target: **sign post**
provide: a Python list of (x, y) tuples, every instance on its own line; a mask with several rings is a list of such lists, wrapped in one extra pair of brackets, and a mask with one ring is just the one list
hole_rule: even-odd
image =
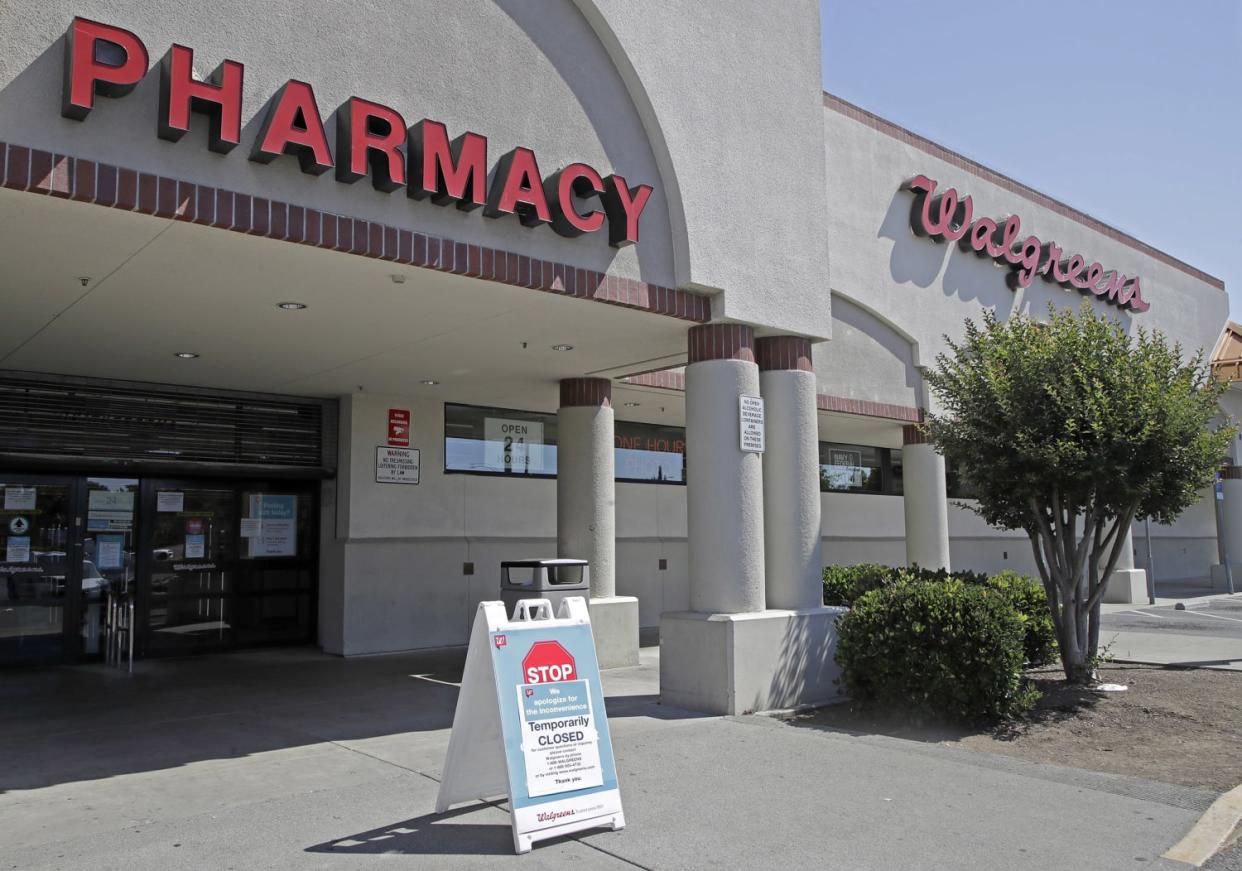
[(530, 852), (534, 842), (592, 828), (622, 829), (624, 822), (589, 613), (585, 599), (571, 596), (562, 602), (560, 617), (553, 617), (550, 603), (542, 598), (519, 601), (513, 620), (508, 619), (502, 602), (481, 602), (475, 619), (435, 812), (439, 813), (460, 802), (508, 796), (516, 852)]

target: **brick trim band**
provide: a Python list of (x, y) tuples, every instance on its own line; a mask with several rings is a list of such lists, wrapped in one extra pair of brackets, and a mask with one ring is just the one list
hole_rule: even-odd
[(920, 426), (912, 424), (903, 426), (903, 445), (927, 444), (931, 441)]
[(840, 114), (846, 116), (936, 158), (968, 172), (1011, 193), (1018, 195), (1039, 206), (1069, 219), (1223, 291), (1224, 281), (1207, 273), (1090, 216), (996, 171), (825, 91), (822, 105)]
[(753, 326), (739, 324), (719, 323), (692, 327), (688, 333), (688, 360), (690, 364), (715, 360), (739, 360), (749, 362), (755, 362), (754, 346), (755, 342)]
[(1232, 465), (1225, 465), (1220, 469), (1221, 478), (1227, 480), (1237, 480), (1242, 479), (1242, 466)]
[(584, 377), (560, 380), (560, 407), (595, 407), (612, 408), (612, 383), (609, 379)]
[[(819, 411), (840, 413), (878, 418), (901, 422), (918, 423), (924, 420), (923, 410), (918, 408), (831, 395), (819, 393), (817, 397), (817, 407)], [(623, 379), (626, 384), (634, 386), (679, 391), (685, 391), (684, 373), (668, 370), (658, 370), (629, 376)]]
[(0, 186), (187, 222), (522, 287), (635, 309), (702, 324), (710, 318), (711, 301), (705, 296), (498, 249), (417, 233), (403, 228), (88, 160), (0, 142)]
[(794, 336), (777, 336), (757, 339), (755, 345), (756, 360), (761, 371), (795, 370), (812, 371), (812, 353), (810, 340), (802, 337)]
[(817, 398), (818, 409), (822, 411), (881, 418), (903, 422), (922, 422), (924, 414), (920, 408), (824, 394), (819, 394)]

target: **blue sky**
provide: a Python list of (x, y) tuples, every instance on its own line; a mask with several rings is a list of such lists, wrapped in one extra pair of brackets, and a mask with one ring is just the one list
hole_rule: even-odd
[(1044, 192), (1224, 280), (1231, 298), (1231, 318), (1242, 319), (1242, 0), (1043, 0), (1039, 4), (915, 2), (911, 0), (822, 0), (824, 89)]

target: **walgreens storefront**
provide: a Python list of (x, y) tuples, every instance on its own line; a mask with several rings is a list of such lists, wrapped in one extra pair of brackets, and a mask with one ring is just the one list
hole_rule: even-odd
[[(1226, 316), (1221, 283), (1157, 250), (821, 91), (817, 4), (687, 10), (566, 0), (550, 4), (464, 3), (412, 11), (394, 1), (343, 21), (328, 2), (264, 11), (223, 1), (193, 10), (47, 3), (0, 20), (0, 289), (7, 314), (0, 332), (0, 477), (5, 487), (0, 653), (5, 662), (98, 657), (99, 605), (109, 593), (134, 603), (139, 656), (295, 641), (345, 655), (464, 645), (477, 603), (496, 598), (502, 559), (564, 555), (590, 560), (592, 621), (605, 665), (635, 662), (641, 629), (660, 629), (662, 692), (671, 702), (708, 710), (782, 707), (832, 694), (831, 674), (807, 671), (805, 650), (830, 647), (832, 614), (819, 606), (822, 565), (863, 560), (1029, 570), (1024, 540), (987, 529), (953, 501), (970, 495), (916, 430), (929, 401), (919, 372), (968, 316), (1076, 304), (1086, 295), (1130, 324), (1156, 325), (1193, 348), (1213, 345)], [(1216, 532), (1194, 517), (1163, 537), (1207, 570)]]

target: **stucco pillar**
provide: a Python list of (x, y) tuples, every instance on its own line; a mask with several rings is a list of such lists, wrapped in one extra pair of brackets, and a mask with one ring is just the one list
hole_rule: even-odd
[(1212, 587), (1227, 590), (1227, 582), (1223, 562), (1227, 557), (1232, 573), (1235, 590), (1242, 589), (1242, 466), (1226, 465), (1221, 470), (1221, 489), (1223, 498), (1218, 526), (1218, 559), (1222, 561), (1211, 567)]
[(842, 609), (824, 607), (819, 589), (819, 497), (814, 374), (807, 370), (810, 353), (794, 340), (784, 346), (773, 342), (762, 382), (765, 424), (765, 453), (742, 450), (740, 396), (761, 396), (761, 380), (752, 328), (721, 323), (691, 328), (686, 376), (687, 480), (690, 612), (665, 612), (661, 618), (660, 692), (663, 704), (720, 715), (824, 704), (839, 697), (836, 622)]
[(1139, 603), (1148, 601), (1147, 581), (1146, 570), (1135, 569), (1132, 527), (1124, 530), (1124, 540), (1115, 570), (1108, 578), (1103, 601), (1109, 603)]
[(614, 417), (611, 400), (611, 381), (598, 378), (574, 378), (560, 381), (560, 407), (558, 413), (557, 476), (557, 514), (558, 556), (585, 559), (590, 562), (591, 597), (615, 596), (615, 518)]
[(590, 609), (599, 662), (603, 668), (638, 664), (639, 615), (637, 598), (616, 596), (615, 538), (614, 416), (610, 380), (597, 378), (573, 378), (560, 381), (560, 407), (558, 413), (557, 476), (557, 548), (559, 557), (586, 559), (590, 564)]
[(739, 396), (760, 396), (759, 371), (755, 362), (753, 329), (747, 325), (715, 324), (693, 327), (689, 333), (689, 364), (686, 369), (686, 420), (688, 548), (690, 608), (695, 611), (715, 613), (755, 612), (765, 609), (762, 455), (741, 451), (739, 431)]
[(929, 444), (923, 432), (915, 424), (903, 427), (904, 514), (907, 564), (930, 569), (950, 569), (950, 554), (945, 459)]
[(765, 405), (766, 447), (762, 462), (766, 604), (771, 609), (794, 609), (818, 607), (823, 604), (821, 502), (819, 479), (818, 420), (816, 377), (812, 369), (810, 340), (799, 337), (783, 336), (757, 339), (756, 356), (760, 371), (760, 386)]

